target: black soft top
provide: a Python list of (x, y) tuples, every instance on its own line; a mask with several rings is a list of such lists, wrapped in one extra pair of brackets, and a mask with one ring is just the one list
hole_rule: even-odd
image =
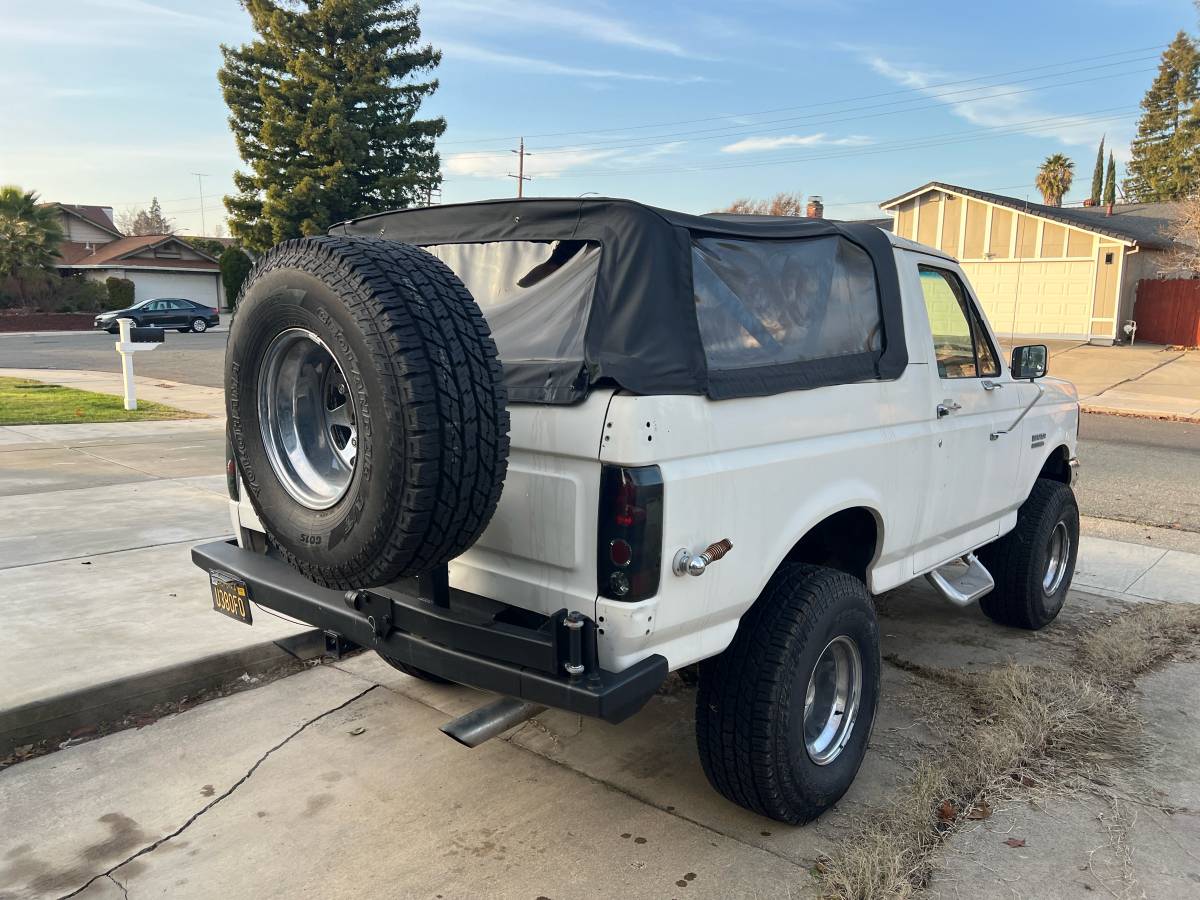
[[(583, 398), (592, 384), (609, 383), (637, 393), (655, 395), (682, 394), (706, 395), (714, 399), (765, 395), (844, 382), (897, 378), (907, 364), (899, 287), (893, 251), (887, 236), (874, 225), (795, 217), (692, 215), (613, 198), (504, 199), (378, 213), (336, 225), (330, 233), (381, 237), (422, 246), (514, 241), (576, 241), (597, 243), (602, 248), (579, 358), (508, 359), (500, 347), (510, 399), (521, 402), (570, 403)], [(701, 336), (693, 280), (693, 251), (698, 242), (713, 238), (740, 241), (795, 241), (833, 236), (843, 238), (867, 253), (873, 268), (882, 333), (869, 350), (828, 358), (710, 370)]]

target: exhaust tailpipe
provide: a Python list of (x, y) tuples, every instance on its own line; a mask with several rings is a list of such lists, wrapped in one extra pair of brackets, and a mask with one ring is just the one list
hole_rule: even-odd
[(471, 711), (441, 726), (441, 731), (464, 746), (473, 748), (544, 711), (547, 707), (510, 698), (503, 698)]

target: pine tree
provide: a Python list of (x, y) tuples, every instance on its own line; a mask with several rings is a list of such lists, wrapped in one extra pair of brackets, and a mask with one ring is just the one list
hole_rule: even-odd
[(420, 105), (438, 86), (436, 79), (418, 80), (417, 76), (435, 69), (442, 55), (427, 44), (419, 47), (418, 8), (405, 0), (306, 0), (302, 5), (285, 0), (242, 0), (258, 38), (239, 47), (222, 46), (224, 63), (218, 74), (238, 150), (248, 169), (233, 174), (238, 195), (225, 197), (232, 233), (250, 250), (261, 251), (286, 238), (323, 232), (333, 223), (372, 211), (406, 207), (420, 201), (440, 183), (440, 165), (434, 142), (446, 130), (443, 118), (417, 119)]
[(1200, 182), (1200, 156), (1196, 147), (1200, 138), (1200, 52), (1185, 32), (1181, 30), (1163, 54), (1158, 73), (1141, 104), (1143, 112), (1131, 150), (1125, 189), (1130, 198), (1139, 202), (1180, 199), (1190, 194)]
[(1091, 188), (1090, 197), (1093, 204), (1100, 204), (1103, 186), (1104, 172), (1104, 147), (1105, 141), (1103, 136), (1098, 149), (1097, 157), (1095, 163)]
[(1103, 200), (1106, 205), (1111, 205), (1116, 203), (1116, 172), (1115, 161), (1112, 153), (1110, 152), (1108, 160), (1103, 195)]

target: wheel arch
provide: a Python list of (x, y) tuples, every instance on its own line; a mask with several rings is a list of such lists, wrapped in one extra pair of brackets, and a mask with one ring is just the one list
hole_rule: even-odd
[(1073, 480), (1072, 468), (1070, 464), (1071, 454), (1069, 447), (1064, 443), (1057, 446), (1046, 456), (1035, 479), (1044, 478), (1060, 482), (1069, 486)]
[(798, 529), (792, 533), (798, 535), (772, 569), (772, 573), (784, 564), (798, 562), (820, 565), (850, 574), (866, 583), (872, 566), (879, 557), (885, 530), (883, 518), (876, 505), (861, 501), (849, 502), (824, 510), (817, 516), (810, 519), (802, 530)]

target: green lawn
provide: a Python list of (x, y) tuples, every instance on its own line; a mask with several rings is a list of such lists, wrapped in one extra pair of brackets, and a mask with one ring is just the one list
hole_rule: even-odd
[(0, 425), (54, 424), (63, 423), (97, 423), (191, 418), (200, 417), (196, 414), (165, 405), (139, 400), (137, 411), (125, 411), (121, 397), (84, 391), (58, 385), (0, 376)]

